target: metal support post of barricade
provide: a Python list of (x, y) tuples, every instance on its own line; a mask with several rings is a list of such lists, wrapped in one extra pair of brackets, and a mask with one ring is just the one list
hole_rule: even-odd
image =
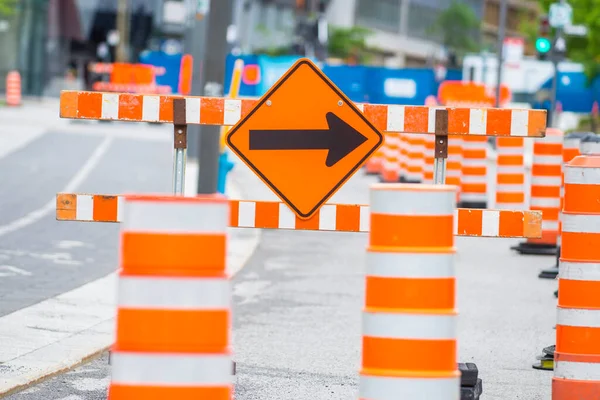
[(446, 171), (448, 152), (448, 111), (444, 109), (445, 110), (436, 110), (435, 117), (435, 150), (434, 173), (434, 184), (445, 184), (446, 180)]
[(173, 190), (175, 195), (184, 195), (185, 187), (185, 179), (187, 148), (187, 134), (186, 111), (186, 103), (185, 99), (173, 99), (173, 106), (174, 138), (174, 150), (173, 173)]

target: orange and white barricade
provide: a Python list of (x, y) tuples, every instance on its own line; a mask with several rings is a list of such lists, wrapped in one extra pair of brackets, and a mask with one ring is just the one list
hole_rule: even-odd
[(545, 138), (534, 140), (533, 159), (531, 171), (531, 182), (530, 209), (543, 211), (542, 239), (529, 239), (512, 248), (522, 254), (556, 255), (559, 226), (559, 218), (561, 198), (563, 147), (563, 132), (554, 128), (547, 128)]
[(175, 399), (182, 400), (202, 399), (231, 400), (233, 391), (232, 357), (230, 352), (231, 302), (232, 295), (229, 278), (226, 273), (226, 251), (229, 202), (223, 197), (212, 196), (191, 198), (169, 196), (133, 195), (125, 197), (121, 233), (121, 246), (115, 341), (111, 357), (112, 370), (109, 391), (109, 400)]
[(600, 398), (600, 295), (600, 216), (600, 156), (591, 156), (583, 155), (575, 157), (565, 168), (565, 193), (562, 217), (562, 244), (558, 282), (558, 298), (556, 336), (556, 348), (554, 356), (554, 376), (552, 382), (552, 400), (595, 400)]
[(496, 185), (495, 208), (502, 209), (526, 209), (526, 195), (525, 191), (526, 179), (526, 171), (524, 159), (525, 147), (523, 138), (501, 137), (496, 138), (497, 160)]
[(370, 229), (367, 259), (365, 305), (362, 318), (362, 356), (358, 397), (362, 400), (415, 399), (456, 400), (460, 398), (460, 374), (457, 362), (457, 330), (456, 283), (454, 264), (455, 251), (453, 230), (456, 201), (456, 187), (447, 185), (430, 185), (408, 184), (384, 185), (373, 185), (370, 191)]
[[(560, 192), (561, 196), (560, 210), (562, 210), (564, 203), (564, 166), (577, 156), (581, 154), (580, 149), (582, 140), (587, 137), (591, 133), (583, 132), (568, 133), (564, 136), (563, 145), (563, 150), (562, 154), (563, 158), (563, 168), (561, 190)], [(542, 270), (538, 276), (539, 278), (548, 279), (555, 279), (559, 271), (559, 264), (561, 244), (561, 235), (562, 225), (559, 217), (559, 233), (557, 239), (557, 246), (556, 263), (554, 267), (548, 269)], [(594, 153), (585, 153), (589, 155)], [(600, 155), (600, 152), (595, 153)]]

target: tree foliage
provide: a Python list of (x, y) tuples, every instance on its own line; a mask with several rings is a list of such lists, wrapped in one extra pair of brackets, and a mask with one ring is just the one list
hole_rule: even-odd
[(354, 26), (349, 28), (339, 27), (331, 27), (329, 33), (328, 50), (329, 56), (346, 60), (353, 59), (358, 63), (368, 63), (370, 49), (366, 42), (368, 36), (372, 34), (370, 30), (366, 28), (358, 26)]
[(445, 10), (439, 14), (434, 24), (429, 27), (429, 33), (438, 37), (443, 45), (449, 50), (461, 58), (468, 52), (480, 51), (480, 46), (477, 40), (477, 33), (480, 29), (480, 21), (472, 8), (467, 4), (457, 0), (453, 0), (450, 6)]
[[(587, 36), (583, 37), (565, 36), (567, 40), (567, 56), (572, 60), (580, 63), (584, 65), (586, 74), (590, 80), (594, 78), (600, 74), (600, 0), (567, 0), (573, 10), (573, 25), (585, 25), (587, 29)], [(543, 13), (547, 13), (551, 4), (558, 0), (538, 0)], [(539, 21), (535, 21), (536, 27)], [(537, 36), (537, 27), (535, 33)]]
[(14, 14), (18, 1), (19, 0), (0, 0), (0, 15), (3, 16), (9, 16)]

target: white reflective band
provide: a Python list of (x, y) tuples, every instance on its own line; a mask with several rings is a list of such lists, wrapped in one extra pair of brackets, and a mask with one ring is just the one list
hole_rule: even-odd
[(557, 307), (557, 325), (583, 327), (600, 328), (600, 310), (568, 308)]
[(256, 223), (256, 202), (246, 202), (240, 201), (238, 208), (238, 220), (237, 222), (239, 227), (255, 227)]
[(560, 261), (559, 266), (559, 272), (558, 277), (561, 279), (575, 280), (592, 281), (600, 281), (600, 263), (584, 263), (570, 262)]
[(125, 197), (123, 196), (118, 196), (117, 201), (117, 221), (122, 223), (123, 219), (124, 205), (125, 201)]
[(383, 188), (381, 189), (371, 189), (370, 194), (370, 204), (372, 213), (382, 214), (405, 215), (411, 216), (416, 215), (429, 215), (433, 216), (452, 215), (456, 205), (456, 195), (454, 191), (444, 190), (435, 191), (419, 190), (391, 190)]
[(398, 339), (432, 339), (447, 340), (456, 339), (457, 335), (457, 320), (456, 315), (413, 314), (409, 313), (404, 314), (398, 313), (374, 313), (367, 311), (363, 311), (362, 320), (362, 330), (363, 336)]
[(544, 156), (545, 155), (534, 154), (533, 157), (533, 165), (562, 165), (563, 161), (562, 155)]
[(151, 386), (171, 386), (175, 387), (188, 386), (225, 386), (233, 383), (232, 366), (232, 360), (230, 355), (211, 355), (207, 354), (197, 355), (182, 355), (173, 353), (161, 354), (156, 353), (148, 354), (119, 352), (115, 351), (111, 355), (111, 382), (115, 384)]
[(388, 253), (380, 252), (372, 252), (367, 252), (366, 266), (366, 275), (376, 277), (403, 278), (443, 278), (455, 276), (454, 259), (454, 253), (404, 253), (392, 252)]
[(484, 174), (481, 175), (477, 174), (478, 175), (472, 174), (468, 175), (464, 174), (464, 170), (463, 173), (461, 183), (474, 183), (481, 184), (479, 183), (487, 184), (487, 176)]
[(562, 177), (558, 176), (559, 177), (551, 177), (543, 176), (545, 177), (536, 176), (532, 176), (531, 179), (531, 185), (534, 186), (558, 187), (562, 186)]
[(118, 280), (118, 306), (130, 308), (151, 309), (190, 309), (194, 310), (207, 309), (229, 309), (231, 305), (231, 289), (229, 280), (224, 278), (218, 279), (180, 278), (156, 278), (121, 276)]
[(564, 177), (565, 183), (574, 184), (579, 184), (600, 185), (600, 168), (587, 168), (575, 167), (567, 165), (564, 169)]
[(505, 210), (521, 210), (526, 208), (526, 205), (523, 203), (516, 203), (500, 202), (496, 202), (495, 207), (496, 209)]
[(142, 119), (145, 121), (157, 122), (160, 118), (160, 97), (155, 95), (143, 95), (142, 112)]
[(229, 204), (225, 202), (205, 202), (153, 201), (146, 200), (138, 201), (125, 201), (124, 219), (121, 225), (121, 231), (131, 231), (165, 233), (225, 233), (229, 222)]
[(296, 225), (296, 216), (290, 208), (284, 203), (279, 203), (279, 223), (278, 227), (281, 229), (295, 229)]
[(399, 132), (404, 130), (404, 118), (405, 110), (404, 106), (394, 105), (389, 105), (387, 108), (387, 131), (395, 132)]
[(513, 109), (511, 113), (511, 127), (510, 136), (528, 136), (529, 114), (529, 110), (521, 110)]
[(369, 400), (460, 400), (460, 377), (444, 378), (416, 378), (412, 377), (408, 378), (392, 377), (370, 376), (361, 374), (359, 380), (359, 399)]
[(241, 101), (236, 99), (224, 99), (224, 125), (234, 125), (240, 120), (241, 116)]
[(319, 230), (329, 230), (334, 231), (336, 228), (337, 212), (337, 208), (335, 205), (325, 204), (320, 208), (319, 213)]
[(362, 232), (368, 232), (370, 228), (370, 210), (368, 206), (360, 206), (360, 214), (359, 231)]
[(477, 142), (463, 141), (462, 147), (463, 149), (472, 150), (483, 150), (486, 154), (487, 152), (487, 143), (486, 141), (482, 142)]
[(570, 361), (555, 361), (554, 366), (554, 377), (573, 380), (592, 381), (600, 381), (600, 363), (568, 362)]
[(531, 207), (552, 208), (559, 208), (560, 206), (560, 198), (551, 198), (535, 197), (531, 197), (530, 204)]
[(558, 231), (559, 223), (559, 221), (556, 221), (542, 220), (542, 231)]
[(600, 215), (588, 215), (568, 214), (565, 213), (561, 214), (562, 230), (563, 232), (580, 233), (600, 233)]
[(524, 151), (524, 147), (523, 146), (509, 147), (498, 146), (497, 149), (497, 155), (499, 156), (508, 155), (512, 156), (517, 155), (523, 155)]
[(92, 195), (77, 195), (76, 200), (77, 204), (76, 211), (76, 220), (80, 220), (89, 221), (93, 220), (93, 215), (94, 203)]
[(523, 184), (519, 185), (507, 185), (501, 184), (503, 185), (497, 185), (496, 192), (499, 193), (524, 193), (525, 187)]
[(102, 93), (102, 100), (101, 119), (118, 119), (119, 115), (119, 94), (115, 93)]
[(185, 99), (186, 107), (186, 123), (200, 123), (201, 105), (201, 101), (199, 97), (190, 97)]
[(483, 109), (471, 108), (469, 114), (470, 112), (469, 125), (469, 133), (476, 135), (486, 135), (487, 129), (487, 112)]

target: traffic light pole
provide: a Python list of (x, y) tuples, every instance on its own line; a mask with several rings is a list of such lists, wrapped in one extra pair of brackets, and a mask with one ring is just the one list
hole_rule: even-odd
[[(550, 98), (551, 102), (550, 108), (548, 112), (548, 124), (546, 125), (556, 128), (557, 121), (556, 120), (556, 106), (557, 98), (558, 76), (558, 72), (559, 55), (553, 45), (552, 58), (553, 69), (554, 73), (552, 83), (551, 94)], [(558, 39), (562, 38), (563, 32), (563, 28), (556, 28), (554, 43), (557, 43)]]

